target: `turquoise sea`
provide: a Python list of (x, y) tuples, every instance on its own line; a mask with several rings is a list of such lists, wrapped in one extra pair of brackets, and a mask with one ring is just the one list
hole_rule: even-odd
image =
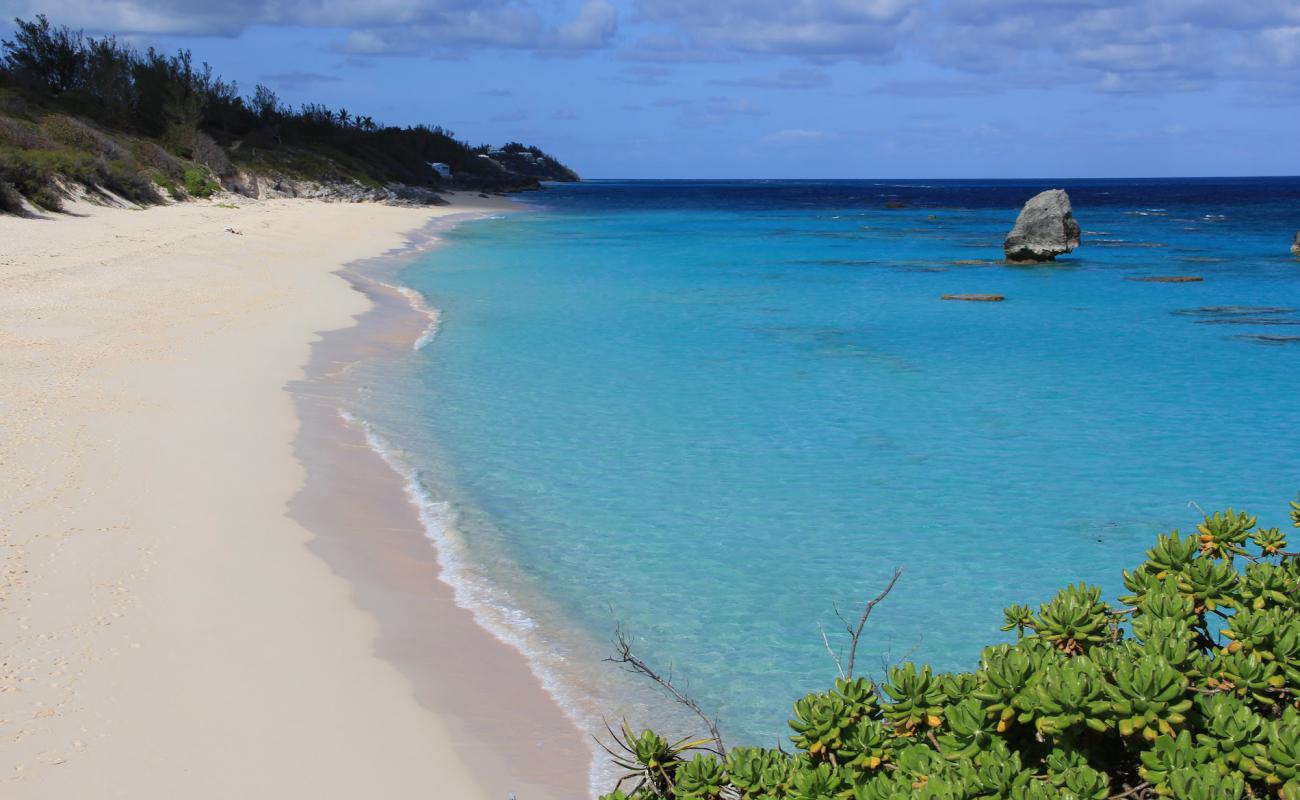
[[(584, 720), (627, 714), (634, 725), (673, 715), (644, 687), (602, 661), (617, 622), (632, 634), (642, 657), (672, 670), (736, 741), (771, 744), (786, 737), (785, 717), (793, 700), (836, 677), (819, 628), (840, 645), (836, 606), (852, 614), (901, 566), (905, 575), (869, 623), (860, 659), (870, 673), (910, 657), (948, 669), (971, 668), (982, 645), (1000, 639), (1001, 608), (1013, 602), (1039, 603), (1066, 582), (1082, 579), (1116, 593), (1121, 569), (1137, 560), (1159, 531), (1194, 528), (1201, 508), (1243, 507), (1280, 526), (1300, 483), (1300, 263), (1287, 250), (1300, 223), (1300, 178), (1124, 181), (877, 181), (589, 182), (521, 197), (535, 210), (461, 225), (400, 275), (442, 316), (436, 336), (401, 362), (370, 367), (358, 413), (417, 485), (451, 580), (488, 627), (527, 651), (553, 690)], [(1023, 202), (1042, 188), (1067, 188), (1084, 231), (1083, 247), (1052, 266), (1002, 266), (1001, 242)], [(1003, 293), (1003, 303), (942, 302), (941, 294)], [(1129, 277), (1202, 275), (1200, 283), (1144, 283)]]

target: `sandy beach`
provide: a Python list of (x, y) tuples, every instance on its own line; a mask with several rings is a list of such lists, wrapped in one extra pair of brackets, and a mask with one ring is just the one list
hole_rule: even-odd
[[(291, 200), (226, 206), (199, 202), (140, 211), (77, 205), (73, 214), (42, 221), (0, 217), (0, 461), (7, 477), (0, 503), (0, 795), (13, 798), (121, 797), (144, 798), (505, 798), (564, 798), (584, 794), (588, 754), (581, 737), (533, 678), (522, 656), (491, 637), (454, 603), (397, 478), (340, 418), (306, 391), (332, 361), (411, 344), (412, 313), (362, 338), (354, 320), (381, 305), (337, 273), (345, 264), (398, 248), (434, 218), (475, 210), (476, 198), (445, 207), (420, 209)], [(322, 343), (318, 331), (354, 330)]]

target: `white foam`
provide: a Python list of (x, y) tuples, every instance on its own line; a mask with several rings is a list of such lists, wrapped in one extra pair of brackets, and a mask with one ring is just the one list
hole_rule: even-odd
[[(466, 557), (464, 544), (456, 528), (456, 514), (450, 503), (434, 499), (421, 481), (418, 470), (411, 466), (401, 453), (366, 421), (343, 409), (338, 409), (339, 416), (346, 424), (361, 431), (369, 447), (402, 479), (406, 496), (414, 507), (427, 537), (431, 540), (440, 569), (439, 579), (451, 587), (456, 605), (471, 612), (477, 624), (492, 635), (522, 653), (531, 670), (564, 713), (584, 732), (596, 729), (591, 714), (572, 699), (577, 695), (559, 673), (557, 666), (565, 661), (563, 655), (537, 641), (538, 622), (514, 601), (507, 592), (473, 570)], [(588, 779), (592, 796), (603, 793), (598, 788), (609, 779), (602, 760), (593, 748)]]
[(380, 282), (380, 285), (399, 293), (407, 300), (413, 310), (425, 317), (428, 321), (424, 331), (413, 343), (413, 350), (420, 350), (431, 342), (438, 333), (441, 323), (441, 311), (428, 305), (421, 293), (409, 287)]

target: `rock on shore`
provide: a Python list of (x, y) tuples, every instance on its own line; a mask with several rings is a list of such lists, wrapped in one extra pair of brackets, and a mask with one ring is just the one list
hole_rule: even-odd
[(1042, 192), (1029, 200), (1022, 209), (1013, 228), (1005, 240), (1004, 249), (1006, 260), (1012, 263), (1036, 263), (1054, 260), (1057, 255), (1070, 252), (1080, 246), (1080, 226), (1073, 217), (1071, 203), (1065, 190), (1055, 189)]
[(248, 197), (258, 199), (293, 198), (307, 198), (346, 203), (377, 202), (389, 205), (408, 206), (446, 205), (447, 201), (434, 189), (391, 182), (383, 187), (363, 185), (354, 180), (317, 181), (291, 178), (282, 176), (240, 171), (222, 181), (224, 189)]

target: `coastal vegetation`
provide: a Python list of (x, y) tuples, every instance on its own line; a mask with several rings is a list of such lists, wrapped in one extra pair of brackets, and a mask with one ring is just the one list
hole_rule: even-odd
[(37, 15), (34, 20), (16, 19), (13, 39), (4, 39), (0, 68), (0, 212), (21, 213), (24, 199), (42, 209), (59, 210), (69, 187), (77, 185), (93, 193), (109, 192), (139, 205), (208, 196), (222, 189), (252, 195), (301, 193), (299, 182), (310, 182), (316, 194), (354, 199), (399, 199), (435, 201), (438, 189), (505, 191), (536, 188), (541, 180), (577, 180), (577, 175), (540, 149), (513, 142), (500, 149), (471, 145), (439, 126), (387, 126), (368, 116), (313, 103), (291, 107), (263, 84), (246, 97), (235, 82), (223, 79), (207, 64), (197, 64), (188, 49), (169, 55), (151, 48), (141, 51), (112, 37), (90, 37)]
[[(1006, 608), (1003, 629), (1016, 641), (990, 645), (971, 672), (941, 673), (926, 665), (899, 663), (877, 682), (853, 673), (860, 626), (849, 625), (850, 649), (832, 689), (797, 700), (790, 721), (794, 751), (744, 746), (726, 750), (712, 723), (710, 737), (673, 743), (653, 733), (623, 727), (609, 747), (628, 775), (604, 800), (964, 800), (978, 798), (1094, 800), (1300, 798), (1300, 553), (1290, 551), (1283, 530), (1259, 527), (1256, 517), (1231, 509), (1205, 517), (1193, 535), (1161, 534), (1140, 565), (1122, 574), (1125, 591), (1114, 605), (1103, 601), (1100, 589), (1079, 583), (1062, 589), (1036, 610), (1022, 604)], [(1291, 502), (1290, 519), (1300, 528), (1300, 503)], [(618, 662), (627, 663), (628, 650), (621, 635)]]

